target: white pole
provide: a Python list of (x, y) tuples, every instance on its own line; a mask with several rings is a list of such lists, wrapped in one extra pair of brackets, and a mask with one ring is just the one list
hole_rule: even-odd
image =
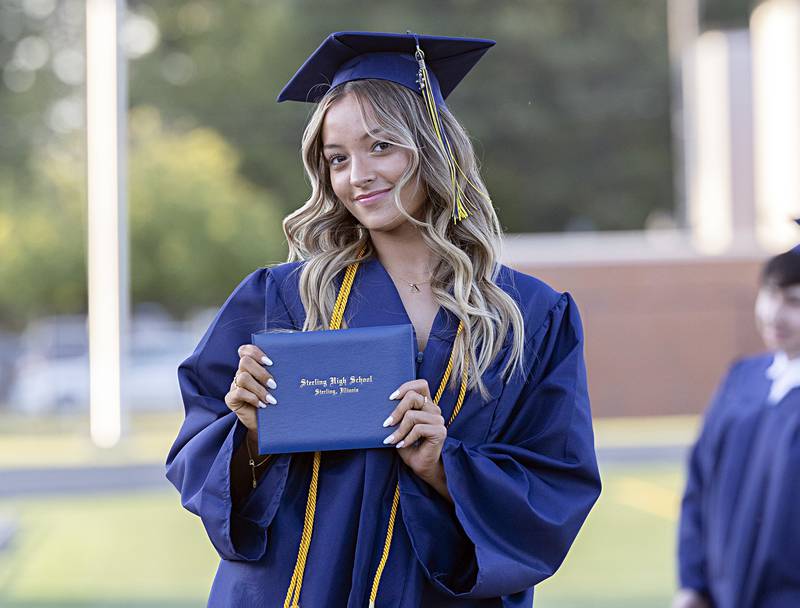
[(796, 244), (797, 232), (791, 219), (800, 216), (800, 3), (796, 0), (769, 0), (756, 7), (751, 19), (755, 84), (756, 170), (757, 235), (762, 245), (770, 251), (778, 252)]
[(731, 244), (733, 239), (733, 220), (731, 210), (731, 139), (730, 96), (728, 44), (724, 32), (704, 32), (696, 41), (691, 58), (693, 65), (695, 104), (692, 110), (694, 136), (691, 141), (695, 163), (688, 191), (688, 215), (695, 246), (704, 253), (713, 254), (723, 253)]
[(671, 80), (671, 123), (673, 148), (675, 197), (677, 217), (681, 226), (688, 225), (687, 185), (693, 177), (687, 169), (693, 166), (694, 160), (690, 155), (692, 149), (685, 141), (689, 132), (688, 125), (692, 118), (690, 113), (692, 105), (695, 101), (694, 90), (694, 75), (685, 71), (694, 68), (693, 62), (684, 61), (686, 50), (694, 44), (699, 34), (699, 9), (698, 0), (667, 0), (667, 25)]
[(90, 433), (95, 444), (102, 447), (111, 447), (119, 441), (122, 431), (123, 368), (128, 324), (128, 280), (126, 178), (126, 123), (127, 95), (124, 57), (120, 50), (119, 34), (125, 6), (124, 0), (86, 0), (86, 73), (88, 232), (88, 293), (90, 373)]
[(699, 36), (685, 57), (685, 64), (692, 66), (684, 73), (693, 75), (693, 82), (687, 84), (692, 91), (692, 103), (687, 108), (687, 148), (692, 164), (688, 166), (687, 213), (693, 241), (698, 250), (707, 254), (719, 254), (733, 250), (752, 251), (755, 245), (753, 230), (754, 207), (752, 142), (753, 130), (751, 82), (750, 40), (747, 30), (708, 31)]

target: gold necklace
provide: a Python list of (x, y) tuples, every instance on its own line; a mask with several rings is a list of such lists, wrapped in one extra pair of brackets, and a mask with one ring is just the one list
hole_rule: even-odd
[[(423, 281), (411, 282), (406, 279), (400, 276), (399, 279), (409, 285), (411, 293), (420, 293), (419, 285), (429, 284), (432, 281)], [(394, 277), (396, 276), (387, 270), (387, 273), (394, 279), (398, 277)]]

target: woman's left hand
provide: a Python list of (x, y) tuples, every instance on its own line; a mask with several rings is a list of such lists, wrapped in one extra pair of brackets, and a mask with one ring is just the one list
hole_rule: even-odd
[(447, 429), (439, 407), (433, 402), (427, 382), (424, 378), (403, 383), (392, 396), (401, 401), (387, 420), (386, 426), (398, 426), (383, 442), (395, 445), (402, 460), (421, 478), (426, 481), (436, 478), (441, 468), (441, 454), (447, 433)]

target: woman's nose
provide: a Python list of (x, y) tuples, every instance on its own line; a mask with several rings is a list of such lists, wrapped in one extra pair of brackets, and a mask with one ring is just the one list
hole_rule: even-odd
[(357, 159), (353, 156), (351, 163), (350, 181), (352, 186), (356, 188), (361, 188), (375, 180), (375, 173), (369, 162), (364, 159)]

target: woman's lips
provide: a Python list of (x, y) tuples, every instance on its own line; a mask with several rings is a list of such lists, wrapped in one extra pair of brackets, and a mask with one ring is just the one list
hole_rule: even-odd
[(392, 189), (386, 189), (377, 192), (368, 197), (355, 199), (356, 204), (366, 205), (376, 201), (389, 192)]

